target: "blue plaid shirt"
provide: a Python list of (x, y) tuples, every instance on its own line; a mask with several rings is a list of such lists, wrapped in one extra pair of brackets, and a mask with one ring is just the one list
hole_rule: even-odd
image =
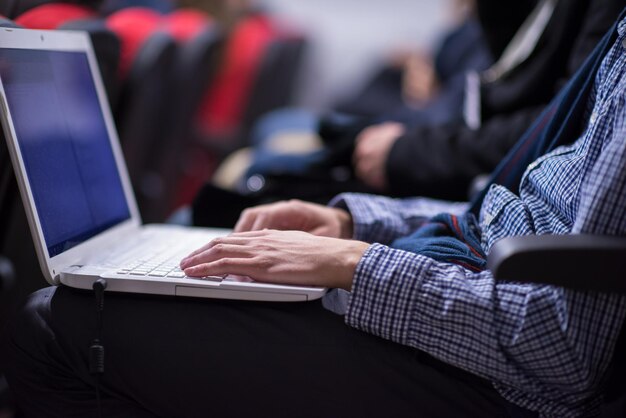
[[(352, 214), (356, 239), (372, 242), (357, 267), (351, 292), (347, 301), (346, 323), (356, 328), (424, 351), (446, 362), (489, 379), (503, 396), (512, 402), (545, 415), (567, 416), (588, 414), (596, 409), (601, 401), (599, 388), (612, 357), (613, 350), (626, 314), (626, 296), (574, 291), (552, 286), (495, 281), (490, 271), (473, 273), (457, 265), (438, 262), (423, 256), (387, 247), (393, 239), (409, 234), (431, 216), (442, 211), (462, 212), (467, 206), (424, 199), (399, 200), (356, 194), (343, 194), (330, 204), (347, 208)], [(529, 165), (521, 181), (519, 196), (499, 185), (492, 186), (484, 200), (479, 218), (483, 248), (487, 254), (497, 240), (508, 236), (538, 234), (579, 234), (626, 235), (626, 53), (625, 49), (626, 23), (624, 19), (619, 26), (619, 38), (605, 58), (597, 75), (588, 108), (589, 121), (581, 137), (571, 145), (558, 148)]]

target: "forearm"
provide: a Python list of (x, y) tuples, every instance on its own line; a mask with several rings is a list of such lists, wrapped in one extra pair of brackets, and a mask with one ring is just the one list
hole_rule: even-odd
[(522, 110), (514, 114), (494, 117), (477, 130), (472, 130), (460, 124), (432, 127), (422, 127), (408, 133), (396, 141), (391, 150), (387, 159), (386, 168), (389, 190), (392, 195), (401, 196), (423, 195), (443, 199), (457, 200), (466, 199), (470, 182), (478, 175), (491, 172), (517, 141), (538, 115), (542, 107)]
[(334, 198), (328, 205), (347, 210), (352, 220), (352, 237), (357, 240), (387, 244), (399, 237), (407, 235), (416, 229), (426, 220), (437, 214), (444, 212), (456, 214), (463, 213), (467, 208), (467, 202), (448, 202), (425, 198), (395, 199), (387, 197), (353, 193), (343, 193)]

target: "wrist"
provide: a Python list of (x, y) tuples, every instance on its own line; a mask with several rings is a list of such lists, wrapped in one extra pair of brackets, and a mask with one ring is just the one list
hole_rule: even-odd
[(348, 241), (348, 247), (343, 253), (342, 257), (344, 264), (344, 270), (347, 274), (338, 275), (342, 279), (332, 287), (341, 288), (347, 291), (351, 291), (357, 265), (361, 260), (365, 251), (369, 248), (370, 244), (360, 241)]
[(354, 232), (352, 216), (347, 210), (338, 208), (333, 208), (337, 216), (339, 224), (339, 238), (350, 239), (353, 237)]

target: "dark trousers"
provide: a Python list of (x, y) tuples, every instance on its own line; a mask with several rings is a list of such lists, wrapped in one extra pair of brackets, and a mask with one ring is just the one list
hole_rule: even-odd
[[(268, 303), (176, 298), (106, 293), (103, 332), (105, 351), (105, 370), (100, 380), (101, 408), (106, 417), (374, 417), (474, 417), (535, 416), (504, 401), (487, 381), (436, 360), (422, 352), (381, 339), (345, 326), (342, 317), (326, 311), (319, 302), (297, 303)], [(43, 289), (33, 294), (10, 328), (5, 343), (8, 381), (26, 417), (97, 417), (95, 378), (89, 373), (88, 348), (96, 334), (95, 300), (92, 293), (61, 287)]]

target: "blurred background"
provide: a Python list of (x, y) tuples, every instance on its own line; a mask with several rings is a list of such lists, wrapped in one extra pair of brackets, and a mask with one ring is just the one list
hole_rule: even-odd
[(448, 13), (451, 1), (421, 0), (302, 0), (296, 1), (280, 0), (259, 1), (279, 18), (287, 22), (291, 22), (306, 34), (310, 42), (302, 77), (295, 96), (296, 103), (311, 109), (322, 110), (354, 94), (382, 65), (386, 65), (397, 54), (418, 50), (432, 50), (440, 40), (441, 33), (452, 24), (452, 16)]
[[(200, 187), (211, 179), (220, 162), (234, 151), (247, 146), (251, 129), (263, 115), (280, 108), (297, 108), (316, 113), (335, 109), (356, 98), (384, 68), (404, 68), (411, 54), (429, 55), (439, 46), (443, 33), (458, 22), (456, 0), (179, 0), (80, 0), (65, 2), (41, 0), (0, 0), (0, 26), (43, 29), (88, 31), (93, 43), (142, 217), (145, 222), (164, 222), (179, 208), (190, 203)], [(40, 271), (5, 145), (0, 139), (0, 330), (5, 327), (11, 315), (29, 293), (46, 285)], [(2, 377), (2, 359), (0, 355), (0, 418), (16, 416), (11, 404), (10, 393)]]
[(4, 25), (36, 29), (87, 30), (92, 39), (143, 218), (145, 222), (162, 222), (179, 207), (189, 203), (200, 185), (209, 180), (220, 161), (234, 150), (248, 145), (250, 131), (263, 115), (280, 108), (296, 108), (317, 113), (335, 109), (357, 97), (384, 68), (405, 66), (409, 54), (418, 53), (428, 56), (437, 48), (443, 33), (458, 22), (458, 5), (468, 2), (449, 0), (379, 0), (357, 1), (305, 0), (296, 2), (285, 0), (119, 0), (71, 0), (64, 2), (45, 0), (1, 0), (0, 7)]

